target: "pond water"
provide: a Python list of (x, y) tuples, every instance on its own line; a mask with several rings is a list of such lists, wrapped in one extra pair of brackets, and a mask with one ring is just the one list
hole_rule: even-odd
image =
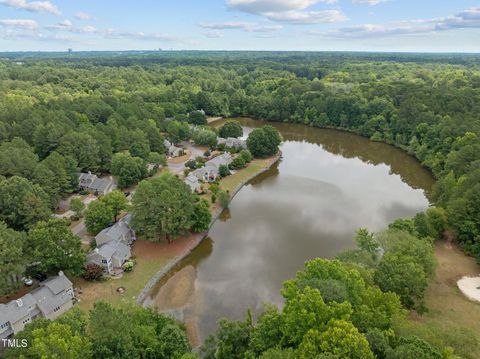
[[(359, 136), (341, 131), (317, 129), (305, 126), (279, 123), (273, 125), (279, 129), (284, 139), (281, 149), (283, 154), (281, 161), (267, 172), (257, 177), (241, 190), (210, 231), (210, 238), (205, 241), (168, 276), (157, 285), (146, 300), (145, 305), (153, 305), (187, 323), (188, 327), (202, 340), (215, 329), (220, 318), (244, 319), (248, 306), (256, 313), (262, 310), (264, 302), (282, 303), (279, 292), (284, 281), (294, 276), (306, 260), (318, 257), (332, 259), (339, 251), (355, 247), (352, 238), (356, 229), (365, 227), (372, 231), (383, 230), (393, 219), (412, 216), (428, 207), (430, 190), (434, 180), (429, 172), (413, 158), (402, 151), (389, 145), (373, 142)], [(254, 127), (263, 126), (263, 122), (241, 118), (245, 136)]]

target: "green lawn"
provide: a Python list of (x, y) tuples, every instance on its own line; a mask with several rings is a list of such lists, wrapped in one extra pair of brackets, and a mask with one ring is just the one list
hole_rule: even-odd
[(241, 183), (247, 180), (252, 178), (253, 176), (269, 166), (272, 160), (271, 157), (267, 159), (258, 159), (254, 160), (245, 168), (238, 171), (234, 174), (225, 178), (220, 181), (220, 186), (223, 190), (227, 190), (231, 192), (235, 191)]
[[(128, 303), (134, 303), (137, 295), (140, 293), (151, 277), (170, 261), (174, 257), (166, 256), (159, 256), (155, 258), (139, 258), (133, 271), (129, 273), (124, 273), (121, 279), (108, 279), (107, 281), (95, 282), (89, 282), (80, 278), (75, 280), (74, 286), (81, 289), (83, 293), (79, 296), (80, 300), (79, 307), (84, 310), (90, 310), (95, 302), (99, 300), (103, 300), (115, 304), (127, 302)], [(126, 289), (125, 293), (121, 294), (116, 291), (120, 286)]]

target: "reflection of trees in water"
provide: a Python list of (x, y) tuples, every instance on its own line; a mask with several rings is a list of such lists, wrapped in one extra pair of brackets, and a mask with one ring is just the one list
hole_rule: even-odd
[[(282, 134), (285, 141), (305, 141), (309, 143), (318, 145), (330, 153), (341, 156), (345, 158), (357, 158), (366, 163), (375, 165), (384, 164), (390, 167), (393, 174), (399, 175), (404, 182), (414, 189), (423, 189), (427, 197), (429, 196), (434, 180), (430, 172), (425, 168), (413, 157), (401, 150), (385, 143), (373, 142), (368, 139), (358, 135), (344, 131), (329, 129), (320, 129), (302, 125), (294, 124), (270, 122), (270, 124), (276, 127)], [(257, 127), (265, 125), (265, 122), (248, 119), (240, 119), (242, 125), (250, 127)], [(260, 182), (265, 179), (260, 176), (251, 182), (255, 184)], [(268, 177), (276, 174), (267, 172), (264, 174)]]
[(223, 210), (219, 217), (220, 221), (225, 222), (226, 222), (232, 218), (231, 216), (231, 212), (230, 212), (229, 208), (227, 208)]
[(264, 172), (260, 174), (248, 182), (248, 184), (254, 185), (262, 183), (266, 179), (278, 176), (280, 172), (279, 171), (279, 165), (280, 161), (277, 161), (271, 168)]

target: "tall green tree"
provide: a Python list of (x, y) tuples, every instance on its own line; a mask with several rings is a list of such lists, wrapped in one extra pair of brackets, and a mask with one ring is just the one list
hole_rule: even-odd
[(254, 157), (260, 157), (260, 158), (272, 156), (278, 152), (278, 147), (282, 140), (280, 133), (273, 127), (268, 125), (261, 128), (257, 128), (252, 131), (249, 135), (247, 141), (247, 145), (249, 150)]
[(5, 142), (0, 145), (0, 174), (7, 177), (14, 176), (19, 176), (31, 179), (38, 162), (38, 156), (34, 153), (32, 148), (21, 138), (15, 138), (10, 142)]
[(49, 198), (45, 192), (37, 185), (33, 184), (25, 178), (17, 177), (0, 180), (0, 221), (4, 221), (9, 226), (17, 230), (25, 230), (29, 228), (38, 221), (45, 220), (51, 215)]
[(219, 133), (220, 137), (225, 138), (233, 137), (234, 138), (242, 137), (243, 135), (243, 129), (241, 125), (238, 121), (228, 121), (220, 128)]
[(73, 234), (65, 221), (61, 219), (51, 219), (46, 222), (39, 222), (28, 232), (28, 249), (34, 264), (34, 269), (36, 272), (54, 274), (60, 271), (66, 271), (78, 277), (82, 272), (85, 261), (85, 254), (81, 248), (81, 239)]
[(147, 176), (147, 170), (146, 165), (143, 159), (138, 157), (134, 157), (128, 152), (126, 153), (118, 153), (114, 155), (112, 161), (111, 166), (111, 170), (112, 174), (118, 177), (118, 184), (120, 188), (125, 188), (131, 185), (136, 183), (141, 180)]
[(27, 257), (25, 253), (25, 239), (23, 234), (15, 231), (7, 227), (5, 223), (1, 222), (0, 223), (0, 295), (3, 296), (12, 293), (20, 287), (20, 280), (25, 270), (25, 265), (27, 261)]
[(194, 212), (194, 198), (189, 187), (182, 181), (172, 174), (167, 172), (158, 177), (148, 180), (142, 181), (139, 185), (133, 197), (132, 206), (133, 219), (132, 224), (138, 232), (144, 234), (147, 239), (157, 241), (165, 238), (169, 243), (173, 240), (180, 234), (188, 230), (192, 227), (192, 216)]
[(108, 206), (111, 210), (113, 214), (113, 219), (116, 223), (117, 218), (120, 213), (128, 208), (128, 200), (122, 192), (118, 191), (113, 191), (103, 196), (99, 199)]
[(85, 211), (84, 215), (85, 219), (85, 224), (88, 232), (93, 234), (97, 234), (101, 231), (106, 228), (113, 223), (114, 213), (111, 207), (109, 207), (104, 201), (98, 200), (91, 203)]

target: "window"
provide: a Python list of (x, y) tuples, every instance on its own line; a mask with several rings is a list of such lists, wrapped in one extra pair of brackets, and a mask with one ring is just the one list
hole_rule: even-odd
[(108, 263), (107, 262), (107, 260), (103, 259), (102, 262), (104, 264)]
[(8, 326), (8, 322), (3, 324), (0, 326), (1, 330), (2, 329), (6, 328)]

